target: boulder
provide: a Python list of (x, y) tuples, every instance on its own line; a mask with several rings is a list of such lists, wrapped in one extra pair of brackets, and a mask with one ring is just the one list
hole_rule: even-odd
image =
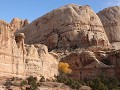
[(47, 45), (49, 50), (52, 50), (56, 48), (60, 48), (67, 49), (71, 47), (71, 48), (82, 47), (97, 46), (106, 47), (104, 48), (109, 48), (110, 44), (107, 37), (102, 24), (99, 18), (96, 14), (88, 5), (84, 6), (74, 5), (76, 4), (70, 4), (57, 9), (50, 12), (35, 20), (28, 25), (24, 28), (16, 32), (17, 33), (21, 32), (25, 34), (25, 43), (30, 44), (36, 44), (41, 43)]
[(119, 36), (120, 32), (120, 28), (119, 30), (120, 26), (120, 6), (116, 6), (112, 7), (106, 8), (99, 12), (98, 11), (98, 16), (99, 16), (101, 21), (103, 25), (108, 38), (112, 46), (116, 49), (120, 49), (120, 34)]

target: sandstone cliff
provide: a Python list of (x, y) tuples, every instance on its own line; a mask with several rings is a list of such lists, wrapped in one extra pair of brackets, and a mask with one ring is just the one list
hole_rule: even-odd
[[(40, 77), (38, 76), (43, 76), (46, 78), (53, 78), (55, 74), (56, 76), (58, 73), (58, 61), (61, 60), (62, 62), (66, 62), (70, 64), (71, 69), (73, 70), (72, 75), (77, 78), (89, 76), (93, 77), (99, 75), (101, 71), (101, 69), (104, 69), (107, 74), (107, 75), (114, 76), (116, 75), (117, 68), (115, 67), (120, 67), (119, 54), (120, 51), (117, 52), (117, 54), (111, 50), (107, 51), (100, 51), (104, 49), (106, 50), (111, 49), (111, 46), (109, 42), (109, 39), (112, 45), (119, 45), (115, 43), (119, 43), (119, 7), (114, 7), (107, 9), (104, 10), (98, 13), (99, 17), (95, 14), (93, 10), (87, 5), (85, 6), (81, 6), (73, 4), (70, 4), (57, 9), (50, 12), (39, 18), (35, 20), (29, 24), (27, 20), (23, 20), (16, 18), (12, 20), (10, 24), (3, 21), (0, 21), (0, 57), (0, 75), (3, 76), (31, 76), (29, 75)], [(60, 58), (59, 58), (57, 54), (60, 54), (61, 57), (64, 53), (64, 57)], [(75, 52), (76, 48), (81, 50), (77, 52)], [(48, 52), (48, 48), (50, 50), (49, 51), (53, 50), (53, 52)], [(67, 52), (68, 49), (71, 52)], [(55, 49), (56, 53), (52, 53), (54, 52)], [(16, 31), (15, 36), (14, 35), (14, 31), (15, 33)], [(25, 40), (25, 45), (24, 42), (24, 38)], [(120, 73), (120, 70), (117, 71)], [(105, 27), (105, 32), (104, 30)], [(106, 35), (107, 32), (107, 37)], [(58, 51), (60, 50), (61, 52)], [(110, 53), (108, 54), (105, 53)]]
[(14, 75), (19, 75), (17, 76), (22, 75), (24, 75), (24, 67), (23, 56), (23, 52), (22, 54), (21, 50), (19, 50), (16, 44), (14, 35), (11, 29), (11, 28), (10, 24), (9, 24), (4, 21), (0, 21), (0, 76), (5, 76), (5, 75), (9, 76)]
[[(17, 28), (22, 28), (18, 26), (23, 24), (17, 24), (14, 22), (13, 24), (6, 23), (6, 22), (1, 20), (0, 23), (0, 76), (4, 76), (11, 77), (13, 76), (22, 77), (33, 75), (34, 76), (44, 76), (46, 78), (50, 78), (48, 79), (55, 77), (53, 76), (58, 74), (58, 70), (57, 67), (58, 65), (57, 58), (56, 58), (52, 55), (48, 53), (47, 46), (39, 44), (37, 45), (25, 45), (24, 43), (24, 39), (25, 37), (23, 33), (19, 33), (14, 36), (14, 31), (16, 27)], [(10, 26), (14, 24), (16, 24), (15, 26), (15, 28), (14, 27)]]
[(25, 69), (27, 71), (25, 72), (26, 76), (32, 76), (30, 75), (38, 77), (43, 76), (46, 78), (53, 79), (54, 77), (54, 75), (58, 75), (58, 63), (57, 59), (59, 58), (56, 58), (52, 55), (48, 53), (48, 49), (47, 46), (41, 44), (38, 44), (34, 45), (27, 45), (26, 48), (26, 61), (25, 59), (26, 67)]
[(120, 7), (118, 6), (114, 6), (116, 7), (110, 7), (103, 10), (98, 13), (98, 17), (99, 16), (101, 20), (107, 35), (110, 42), (115, 49), (120, 49), (120, 34), (119, 36), (120, 32)]
[(57, 9), (50, 12), (35, 20), (23, 29), (18, 31), (17, 32), (17, 33), (20, 32), (24, 33), (26, 37), (25, 39), (25, 43), (29, 44), (42, 43), (48, 46), (49, 50), (52, 50), (56, 48), (61, 48), (66, 49), (80, 47), (86, 47), (84, 48), (91, 46), (100, 46), (104, 48), (108, 48), (110, 45), (101, 22), (98, 16), (94, 12), (88, 5), (84, 6), (74, 5), (76, 4), (70, 4)]

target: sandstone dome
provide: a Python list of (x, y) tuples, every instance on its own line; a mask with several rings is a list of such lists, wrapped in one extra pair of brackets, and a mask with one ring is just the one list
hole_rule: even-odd
[(99, 18), (100, 16), (101, 22), (102, 22), (107, 35), (110, 42), (115, 48), (116, 49), (120, 49), (120, 6), (113, 6), (115, 7), (110, 7), (103, 10), (98, 13)]
[(88, 5), (84, 6), (81, 6), (73, 4), (69, 4), (69, 5), (64, 6), (50, 12), (35, 20), (28, 25), (24, 28), (16, 32), (17, 33), (21, 32), (25, 34), (25, 43), (29, 44), (38, 43), (36, 44), (40, 43), (44, 44), (48, 46), (49, 50), (52, 50), (56, 48), (62, 48), (66, 49), (70, 47), (71, 48), (82, 47), (97, 46), (107, 47), (110, 46), (108, 39), (105, 32), (102, 24), (99, 18), (96, 14)]

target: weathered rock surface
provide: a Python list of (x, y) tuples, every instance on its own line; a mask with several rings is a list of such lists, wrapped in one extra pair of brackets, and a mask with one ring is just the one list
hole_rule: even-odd
[[(112, 53), (107, 54), (103, 54), (105, 53), (101, 51), (102, 52), (97, 52), (85, 51), (87, 50), (84, 51), (73, 53), (70, 54), (65, 57), (62, 58), (61, 61), (62, 62), (68, 63), (70, 66), (70, 67), (72, 70), (71, 76), (75, 78), (90, 78), (98, 76), (101, 74), (102, 70), (106, 70), (105, 71), (104, 75), (110, 76), (114, 76), (118, 74), (115, 71), (116, 68), (115, 67), (119, 66), (119, 56), (117, 60), (114, 53), (115, 53), (115, 52), (111, 54)], [(109, 58), (113, 57), (112, 59)], [(117, 61), (117, 66), (116, 64)], [(114, 54), (114, 57), (113, 56)]]
[(109, 53), (107, 59), (109, 63), (117, 67), (120, 67), (120, 50), (115, 50), (110, 52)]
[(0, 85), (0, 90), (5, 90), (4, 86), (2, 85)]
[(23, 29), (17, 32), (21, 32), (24, 33), (26, 37), (25, 39), (25, 43), (31, 44), (36, 43), (42, 43), (48, 46), (49, 50), (53, 50), (55, 48), (62, 48), (67, 49), (71, 47), (73, 48), (80, 47), (85, 47), (94, 46), (99, 46), (107, 48), (110, 46), (108, 39), (105, 33), (104, 29), (100, 20), (98, 16), (94, 12), (88, 5), (84, 6), (75, 5), (73, 4), (69, 4), (71, 5), (67, 5), (52, 11), (41, 17), (35, 20)]
[[(104, 10), (98, 13), (103, 23), (103, 26), (99, 18), (89, 6), (82, 6), (71, 4), (70, 4), (57, 9), (35, 20), (31, 23), (28, 26), (28, 22), (26, 19), (25, 21), (17, 18), (12, 20), (10, 24), (3, 21), (0, 21), (0, 76), (22, 76), (20, 77), (29, 76), (37, 76), (35, 77), (43, 76), (46, 78), (52, 79), (54, 76), (58, 74), (58, 60), (60, 59), (57, 54), (52, 52), (48, 52), (48, 48), (50, 50), (63, 50), (61, 56), (64, 52), (64, 56), (61, 60), (61, 62), (66, 62), (71, 66), (69, 67), (73, 70), (72, 75), (72, 76), (77, 78), (94, 77), (100, 75), (103, 69), (104, 69), (105, 73), (105, 75), (114, 76), (118, 73), (117, 76), (119, 76), (120, 75), (120, 70), (116, 67), (120, 67), (120, 51), (116, 52), (117, 51), (114, 52), (110, 51), (108, 55), (106, 51), (102, 51), (102, 47), (103, 48), (107, 50), (112, 47), (111, 46), (109, 42), (109, 41), (113, 44), (111, 45), (117, 46), (119, 42), (119, 20), (118, 15), (119, 17), (119, 10), (115, 11), (120, 8), (118, 7), (109, 8), (107, 13), (115, 12), (115, 16), (114, 14), (110, 14), (111, 16), (107, 19), (107, 15), (109, 16), (109, 14), (106, 15), (104, 17), (104, 13), (106, 14), (107, 10), (107, 9)], [(74, 52), (73, 54), (72, 50), (74, 51), (78, 46), (81, 51), (79, 52)], [(112, 31), (108, 32), (108, 27)], [(107, 33), (109, 40), (107, 39), (106, 33)], [(107, 32), (105, 33), (104, 29), (104, 27)], [(25, 40), (26, 46), (24, 43), (24, 38)], [(71, 52), (69, 52), (71, 50), (68, 50), (72, 48)], [(16, 31), (15, 36), (14, 35), (14, 31), (15, 33)], [(67, 52), (68, 51), (69, 54), (66, 54)], [(113, 19), (110, 18), (112, 17)], [(113, 35), (116, 34), (115, 36)], [(83, 49), (84, 51), (81, 50)]]
[(98, 13), (98, 15), (100, 18), (105, 30), (109, 40), (112, 45), (115, 49), (120, 49), (120, 34), (119, 36), (120, 32), (120, 6), (116, 6), (114, 7), (110, 7), (103, 10)]
[(37, 45), (25, 45), (24, 43), (24, 39), (25, 37), (23, 33), (19, 33), (14, 36), (11, 25), (3, 21), (0, 21), (0, 74), (1, 78), (3, 76), (13, 77), (11, 76), (23, 77), (32, 75), (35, 76), (39, 77), (40, 76), (44, 76), (46, 78), (50, 78), (48, 79), (55, 77), (53, 76), (58, 74), (58, 65), (57, 58), (50, 54), (48, 52), (47, 46), (39, 44)]
[[(75, 69), (80, 68), (84, 68), (82, 67), (87, 68), (92, 68), (97, 67), (95, 68), (99, 67), (97, 68), (102, 67), (106, 67), (108, 66), (104, 64), (96, 58), (95, 53), (90, 51), (83, 51), (80, 53), (70, 53), (72, 54), (65, 56), (67, 57), (62, 58), (61, 61), (66, 62), (70, 64), (71, 68), (75, 68), (73, 69), (77, 68)], [(91, 64), (93, 65), (90, 65)]]
[(7, 23), (3, 21), (0, 21), (0, 76), (4, 76), (19, 75), (17, 76), (21, 75), (24, 76), (24, 65), (25, 67), (23, 60), (23, 53), (19, 49), (16, 44), (14, 35), (12, 31), (11, 32), (11, 28), (10, 24)]
[(52, 55), (48, 53), (48, 49), (47, 46), (40, 44), (36, 45), (30, 45), (26, 46), (26, 62), (25, 60), (26, 64), (26, 76), (32, 76), (30, 75), (38, 77), (40, 76), (44, 76), (46, 78), (53, 79), (54, 75), (58, 75), (58, 63), (57, 58), (56, 58)]
[(19, 18), (14, 18), (10, 23), (11, 26), (13, 31), (15, 32), (20, 29), (23, 28), (29, 24), (29, 21), (27, 19), (23, 20)]

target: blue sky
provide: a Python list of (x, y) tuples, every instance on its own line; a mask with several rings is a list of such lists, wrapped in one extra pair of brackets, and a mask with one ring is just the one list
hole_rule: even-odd
[(10, 22), (13, 18), (17, 17), (23, 19), (29, 19), (27, 20), (32, 21), (37, 18), (54, 9), (58, 8), (67, 4), (76, 3), (74, 4), (85, 5), (90, 5), (92, 9), (96, 12), (97, 12), (103, 9), (104, 8), (111, 6), (115, 6), (118, 5), (119, 7), (120, 3), (120, 0), (1, 0), (0, 3), (0, 19), (4, 20), (8, 22)]

